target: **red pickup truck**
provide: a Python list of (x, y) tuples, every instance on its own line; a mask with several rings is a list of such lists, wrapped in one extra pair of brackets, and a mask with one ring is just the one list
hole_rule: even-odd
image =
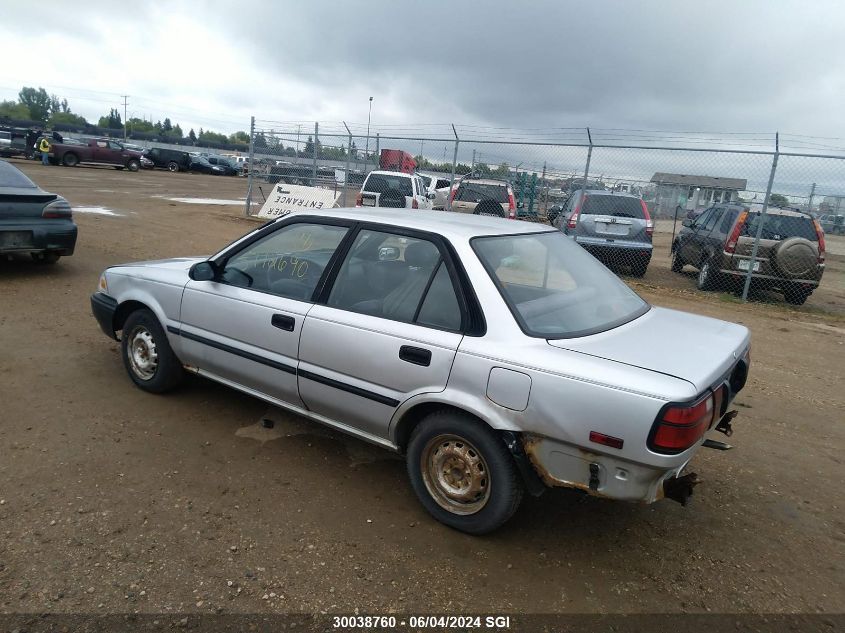
[(71, 167), (83, 163), (111, 165), (118, 169), (126, 168), (132, 171), (138, 171), (141, 166), (141, 152), (126, 149), (121, 143), (111, 139), (91, 139), (82, 144), (51, 143), (51, 148), (49, 154), (55, 163)]

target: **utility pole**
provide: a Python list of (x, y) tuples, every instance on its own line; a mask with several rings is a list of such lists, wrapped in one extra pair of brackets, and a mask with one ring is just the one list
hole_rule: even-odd
[(122, 95), (124, 108), (123, 130), (124, 132), (124, 142), (128, 141), (127, 140), (127, 113), (128, 99), (129, 95)]
[[(365, 156), (366, 161), (369, 163), (369, 158), (368, 154), (369, 148), (369, 139), (370, 131), (371, 115), (373, 98), (371, 95), (369, 98), (369, 105), (368, 118), (366, 143)], [(365, 171), (366, 174), (366, 168)]]
[(294, 161), (298, 164), (299, 163), (300, 139), (300, 132), (301, 124), (297, 124), (297, 131), (296, 152), (296, 161)]
[(477, 150), (473, 149), (472, 160), (471, 169), (471, 173), (474, 172), (475, 163), (476, 157), (476, 151)]

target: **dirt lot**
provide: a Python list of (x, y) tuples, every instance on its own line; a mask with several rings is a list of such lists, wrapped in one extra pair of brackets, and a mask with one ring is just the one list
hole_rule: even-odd
[[(244, 197), (245, 180), (161, 172), (136, 174), (106, 169), (49, 167), (16, 161), (41, 187), (64, 194), (75, 206), (104, 207), (116, 215), (76, 212), (80, 235), (76, 254), (49, 268), (18, 261), (0, 265), (0, 612), (354, 612), (741, 612), (842, 612), (845, 607), (845, 389), (845, 317), (821, 311), (842, 301), (843, 263), (837, 259), (829, 288), (799, 310), (778, 303), (743, 305), (721, 295), (694, 292), (692, 280), (670, 275), (666, 258), (658, 258), (638, 289), (653, 303), (743, 323), (753, 331), (753, 365), (749, 385), (739, 399), (733, 452), (701, 451), (693, 463), (704, 482), (688, 508), (666, 501), (648, 507), (606, 501), (559, 489), (526, 501), (513, 521), (491, 536), (473, 539), (431, 521), (414, 499), (399, 458), (269, 407), (256, 400), (198, 378), (172, 395), (156, 397), (136, 389), (123, 372), (116, 343), (103, 336), (90, 313), (89, 298), (104, 267), (125, 261), (211, 253), (256, 225), (236, 206), (195, 205), (166, 199), (190, 196), (234, 200)], [(272, 431), (260, 427), (265, 415), (278, 422)]]

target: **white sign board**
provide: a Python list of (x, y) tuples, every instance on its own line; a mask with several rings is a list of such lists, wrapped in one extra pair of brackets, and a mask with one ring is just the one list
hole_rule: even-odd
[(311, 211), (334, 207), (340, 195), (329, 189), (306, 186), (277, 183), (257, 215), (263, 218), (272, 219), (285, 216), (291, 213), (303, 211)]

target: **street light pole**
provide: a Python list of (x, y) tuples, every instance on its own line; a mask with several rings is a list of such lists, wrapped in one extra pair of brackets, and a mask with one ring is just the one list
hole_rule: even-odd
[(369, 141), (370, 128), (371, 116), (373, 97), (371, 95), (369, 98), (369, 110), (368, 115), (367, 134), (365, 152), (365, 160), (369, 163), (369, 157), (368, 153)]

